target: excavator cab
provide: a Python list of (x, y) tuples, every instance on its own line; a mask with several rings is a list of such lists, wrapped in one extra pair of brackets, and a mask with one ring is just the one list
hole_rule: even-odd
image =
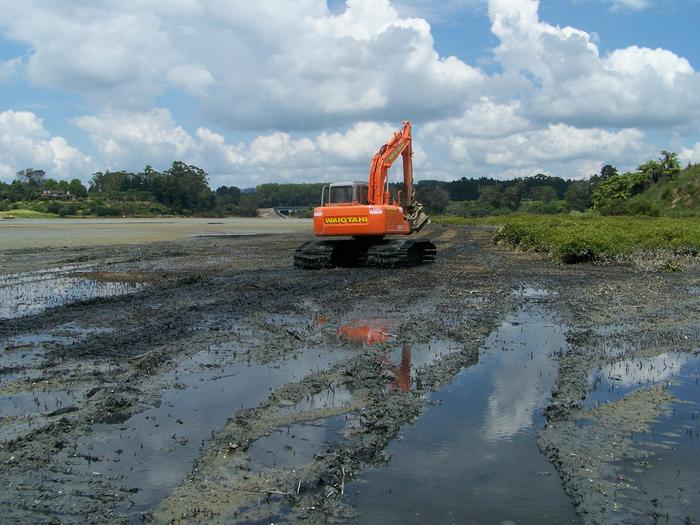
[(355, 181), (357, 182), (347, 182), (333, 183), (323, 188), (321, 200), (321, 206), (348, 205), (368, 205), (368, 183)]

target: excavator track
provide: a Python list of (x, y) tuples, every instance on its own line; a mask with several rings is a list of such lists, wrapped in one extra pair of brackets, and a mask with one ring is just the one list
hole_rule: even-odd
[(317, 240), (307, 241), (297, 248), (294, 257), (294, 266), (303, 269), (318, 269), (338, 267), (365, 267), (388, 268), (407, 267), (434, 262), (436, 257), (436, 246), (429, 240), (378, 239), (356, 238), (337, 240)]
[(332, 241), (307, 241), (297, 248), (294, 257), (294, 266), (303, 269), (316, 269), (331, 268), (334, 266), (333, 261), (333, 256), (334, 246)]
[(367, 252), (367, 257), (366, 266), (384, 268), (408, 267), (428, 263), (434, 262), (436, 257), (436, 247), (431, 241), (423, 240), (418, 241), (412, 240), (402, 240), (393, 239), (389, 240), (384, 240), (377, 244), (371, 246)]

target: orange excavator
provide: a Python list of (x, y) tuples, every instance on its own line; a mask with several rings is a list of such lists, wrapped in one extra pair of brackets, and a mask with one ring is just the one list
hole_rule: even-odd
[[(435, 261), (436, 247), (429, 239), (414, 240), (387, 238), (388, 235), (406, 236), (417, 232), (430, 222), (420, 203), (416, 200), (413, 180), (411, 123), (404, 120), (402, 129), (394, 133), (390, 140), (373, 156), (370, 166), (369, 182), (347, 182), (333, 183), (323, 188), (320, 206), (314, 209), (314, 234), (318, 237), (337, 237), (333, 239), (317, 239), (305, 242), (295, 251), (294, 264), (297, 268), (312, 269), (353, 266), (392, 267), (410, 266)], [(388, 170), (400, 155), (403, 160), (403, 188), (392, 196), (389, 190)]]

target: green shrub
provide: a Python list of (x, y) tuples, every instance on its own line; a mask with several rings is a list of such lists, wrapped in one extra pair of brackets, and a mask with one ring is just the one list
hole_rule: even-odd
[(70, 215), (75, 215), (78, 213), (79, 205), (76, 203), (62, 203), (58, 208), (57, 212), (51, 212), (53, 213), (57, 213), (60, 217), (64, 217)]
[(659, 205), (647, 198), (640, 195), (633, 198), (624, 204), (623, 209), (625, 215), (643, 215), (655, 217), (660, 216), (661, 212)]
[(53, 213), (58, 214), (60, 209), (61, 205), (58, 201), (50, 201), (46, 206), (46, 211), (50, 213)]
[(500, 224), (493, 236), (494, 242), (523, 250), (549, 254), (564, 263), (575, 263), (587, 261), (616, 261), (638, 252), (653, 253), (659, 251), (682, 255), (697, 255), (700, 251), (700, 220), (692, 219), (613, 217), (530, 216), (514, 215), (509, 217), (491, 218), (492, 222)]
[(117, 216), (121, 215), (120, 210), (110, 207), (102, 205), (99, 205), (94, 208), (94, 212), (98, 217), (102, 217)]
[(483, 217), (508, 214), (513, 212), (510, 208), (504, 207), (495, 207), (481, 201), (457, 201), (453, 202), (450, 202), (445, 210), (446, 214), (462, 217)]
[(525, 201), (521, 204), (519, 211), (536, 214), (557, 214), (566, 212), (568, 207), (566, 202), (562, 200), (541, 201), (537, 200)]

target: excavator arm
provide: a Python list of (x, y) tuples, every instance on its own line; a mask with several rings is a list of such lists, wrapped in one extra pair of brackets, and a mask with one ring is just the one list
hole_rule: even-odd
[(389, 194), (387, 190), (388, 171), (399, 156), (403, 154), (404, 191), (407, 185), (412, 188), (413, 181), (412, 166), (412, 148), (411, 125), (409, 121), (404, 121), (402, 130), (394, 132), (392, 138), (385, 144), (378, 151), (373, 157), (370, 166), (368, 199), (370, 204), (375, 205), (389, 204)]
[(410, 225), (411, 231), (417, 231), (430, 222), (421, 204), (415, 200), (415, 189), (413, 184), (412, 147), (411, 125), (410, 121), (404, 121), (402, 129), (394, 133), (391, 139), (380, 148), (378, 152), (374, 155), (370, 165), (368, 201), (371, 205), (390, 205), (390, 195), (388, 191), (388, 171), (401, 154), (403, 161), (403, 189), (400, 195), (398, 204), (403, 207), (406, 218)]

